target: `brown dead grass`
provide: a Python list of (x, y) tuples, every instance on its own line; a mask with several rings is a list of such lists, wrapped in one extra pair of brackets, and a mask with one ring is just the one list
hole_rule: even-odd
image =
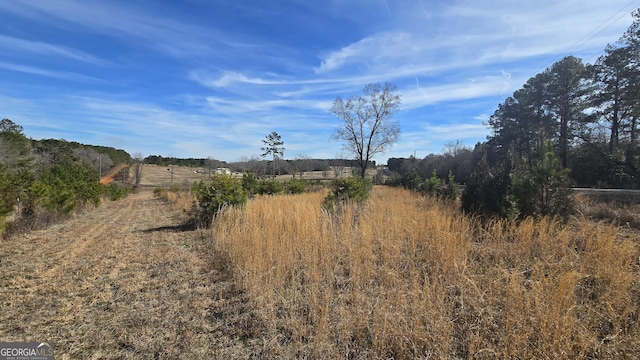
[(201, 231), (195, 231), (182, 225), (182, 215), (160, 199), (153, 199), (151, 192), (142, 192), (117, 202), (107, 203), (67, 222), (0, 242), (0, 341), (53, 341), (56, 346), (56, 359), (131, 359), (156, 358), (162, 359), (227, 358), (248, 358), (261, 354), (260, 327), (242, 291), (236, 286), (227, 269), (228, 260), (215, 254)]
[[(164, 166), (144, 164), (142, 169), (140, 186), (147, 187), (156, 187), (154, 186), (168, 187), (172, 184), (184, 189), (187, 189), (195, 182), (209, 179), (210, 175), (202, 168), (196, 168), (177, 166)], [(173, 170), (173, 183), (171, 174)], [(130, 177), (133, 177), (133, 173), (130, 173)]]
[(241, 209), (227, 209), (216, 218), (212, 232), (216, 250), (228, 254), (238, 280), (247, 291), (267, 329), (265, 345), (270, 353), (282, 358), (521, 358), (554, 359), (635, 358), (640, 352), (640, 328), (638, 322), (640, 301), (637, 237), (622, 240), (616, 228), (582, 220), (566, 227), (548, 219), (537, 221), (527, 220), (520, 224), (496, 222), (483, 227), (454, 209), (400, 189), (377, 187), (365, 207), (350, 205), (334, 215), (321, 211), (322, 193), (257, 198)]
[(365, 206), (348, 205), (333, 215), (321, 210), (324, 193), (254, 198), (242, 209), (225, 209), (215, 221), (212, 236), (184, 225), (184, 211), (193, 201), (185, 194), (166, 195), (176, 208), (144, 191), (85, 213), (67, 222), (0, 242), (0, 341), (55, 341), (57, 358), (167, 358), (463, 358), (472, 359), (517, 358), (555, 359), (636, 358), (640, 351), (640, 282), (637, 233), (620, 231), (618, 227), (580, 219), (566, 226), (548, 220), (480, 225), (448, 206), (400, 189), (377, 187)]
[(626, 194), (621, 189), (620, 193), (608, 194), (610, 199), (604, 199), (586, 194), (578, 194), (576, 197), (576, 208), (579, 216), (597, 221), (607, 222), (613, 224), (629, 229), (640, 230), (640, 204), (638, 203), (637, 194)]

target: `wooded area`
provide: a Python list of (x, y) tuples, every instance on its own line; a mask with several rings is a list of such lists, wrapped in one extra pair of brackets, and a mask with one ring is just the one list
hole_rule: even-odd
[(592, 64), (584, 63), (582, 59), (572, 56), (566, 56), (531, 78), (519, 89), (501, 103), (487, 122), (492, 132), (487, 141), (476, 144), (473, 149), (463, 146), (459, 143), (449, 144), (443, 154), (431, 154), (423, 159), (407, 158), (392, 158), (388, 160), (389, 169), (403, 175), (415, 169), (423, 179), (429, 177), (434, 169), (442, 179), (451, 171), (459, 183), (466, 184), (482, 166), (490, 168), (495, 172), (505, 171), (510, 173), (517, 169), (530, 166), (541, 155), (537, 153), (545, 141), (550, 140), (562, 168), (570, 169), (569, 176), (575, 186), (638, 189), (640, 185), (640, 150), (638, 142), (638, 120), (640, 113), (640, 11), (635, 11), (633, 23), (617, 42), (606, 47), (603, 54)]
[(79, 143), (53, 139), (35, 140), (26, 137), (21, 126), (8, 119), (3, 119), (0, 123), (0, 185), (0, 234), (6, 231), (5, 217), (15, 211), (13, 227), (36, 227), (50, 222), (58, 218), (67, 216), (78, 208), (87, 205), (98, 205), (104, 193), (112, 199), (124, 196), (124, 190), (115, 184), (104, 186), (99, 183), (101, 174), (106, 173), (115, 166), (131, 162), (131, 157), (126, 151), (102, 146), (83, 145)]

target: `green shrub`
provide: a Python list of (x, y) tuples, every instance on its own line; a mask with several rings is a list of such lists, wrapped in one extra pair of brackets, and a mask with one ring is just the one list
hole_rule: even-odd
[(115, 201), (124, 198), (127, 193), (127, 188), (121, 186), (116, 183), (113, 182), (107, 185), (103, 185), (103, 194), (107, 196), (111, 201)]
[(328, 210), (331, 211), (335, 210), (336, 206), (345, 202), (354, 202), (359, 203), (363, 202), (368, 198), (372, 185), (371, 181), (368, 179), (357, 177), (351, 177), (347, 178), (339, 178), (332, 181), (332, 189), (331, 191), (324, 200), (323, 207)]
[(448, 201), (452, 201), (457, 199), (458, 191), (458, 186), (451, 171), (449, 171), (448, 180), (446, 183), (438, 177), (435, 169), (434, 169), (430, 178), (424, 180), (419, 174), (417, 168), (414, 167), (412, 170), (404, 175), (397, 175), (387, 180), (386, 185), (391, 186), (402, 186), (408, 189), (419, 192), (426, 195), (439, 198)]
[(195, 215), (198, 225), (209, 227), (213, 218), (224, 206), (232, 206), (245, 204), (247, 200), (247, 194), (244, 190), (241, 182), (230, 175), (224, 174), (212, 176), (211, 181), (207, 183), (201, 181), (196, 187), (195, 195), (198, 201), (198, 207)]
[[(447, 184), (441, 182), (439, 187), (437, 191), (437, 197), (446, 201), (455, 201), (458, 196), (458, 185), (455, 181), (455, 177), (451, 171), (449, 171)], [(435, 170), (434, 173), (435, 176)]]
[(437, 175), (435, 168), (432, 173), (432, 176), (421, 183), (420, 190), (430, 196), (437, 196), (439, 190), (442, 185), (442, 181)]
[(242, 182), (242, 186), (246, 193), (250, 196), (251, 196), (255, 195), (258, 191), (259, 184), (259, 180), (257, 178), (250, 169), (244, 174), (243, 173)]
[(519, 171), (511, 173), (512, 186), (511, 195), (518, 208), (521, 219), (528, 216), (554, 216), (565, 219), (572, 213), (574, 202), (569, 175), (569, 170), (561, 167), (559, 160), (553, 151), (553, 145), (549, 140), (540, 145), (538, 158), (533, 161), (531, 165)]
[(273, 178), (269, 178), (267, 179), (263, 179), (259, 181), (257, 192), (261, 195), (274, 195), (283, 192), (284, 188), (282, 183)]
[(31, 215), (35, 213), (37, 207), (41, 206), (47, 210), (60, 215), (72, 213), (79, 206), (83, 206), (89, 204), (96, 206), (100, 203), (100, 199), (102, 191), (97, 172), (84, 163), (68, 162), (61, 164), (57, 164), (44, 171), (38, 180), (32, 182), (26, 190), (27, 199), (27, 203), (25, 207), (26, 215)]
[(296, 194), (303, 193), (307, 191), (307, 186), (308, 184), (306, 180), (302, 179), (300, 179), (292, 178), (284, 183), (285, 192), (288, 194)]
[(461, 207), (463, 211), (489, 218), (494, 216), (508, 218), (513, 218), (517, 210), (514, 205), (508, 198), (511, 185), (510, 170), (507, 164), (497, 167), (491, 167), (484, 157), (471, 175), (461, 196)]

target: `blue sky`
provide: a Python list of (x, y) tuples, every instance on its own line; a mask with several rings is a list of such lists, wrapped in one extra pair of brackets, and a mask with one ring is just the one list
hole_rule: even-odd
[(342, 144), (329, 139), (340, 121), (328, 113), (334, 98), (360, 94), (364, 85), (371, 82), (395, 82), (403, 101), (395, 118), (403, 130), (397, 144), (389, 151), (374, 158), (384, 164), (389, 157), (423, 156), (441, 152), (445, 144), (459, 140), (468, 147), (485, 140), (490, 131), (484, 124), (500, 103), (527, 80), (566, 55), (575, 55), (590, 63), (603, 53), (606, 44), (615, 42), (633, 21), (630, 12), (640, 6), (640, 0), (517, 0), (317, 0), (271, 0), (97, 1), (75, 0), (0, 0), (0, 118), (9, 118), (24, 127), (26, 135), (35, 139), (52, 138), (122, 148), (132, 154), (214, 158), (229, 161), (260, 155), (261, 140), (272, 131), (280, 133), (285, 144), (285, 157), (339, 158)]

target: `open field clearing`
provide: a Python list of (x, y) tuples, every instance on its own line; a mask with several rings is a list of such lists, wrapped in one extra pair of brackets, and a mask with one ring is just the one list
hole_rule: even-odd
[[(144, 164), (141, 173), (141, 186), (152, 187), (158, 186), (169, 187), (172, 183), (172, 170), (173, 172), (173, 184), (187, 190), (194, 182), (202, 180), (206, 181), (210, 176), (208, 169), (179, 166), (164, 166)], [(333, 179), (336, 177), (342, 177), (351, 176), (351, 168), (346, 167), (341, 169), (337, 173), (333, 170), (329, 171), (316, 171), (306, 172), (302, 174), (302, 178), (309, 180), (322, 180)], [(291, 179), (294, 175), (281, 175), (276, 178), (283, 180)], [(367, 172), (369, 176), (375, 176), (375, 168)], [(129, 177), (133, 179), (133, 166), (130, 171)], [(243, 174), (234, 174), (239, 178)], [(297, 173), (294, 177), (301, 177)]]
[(385, 358), (488, 359), (501, 358), (546, 359), (636, 358), (640, 352), (640, 294), (637, 234), (621, 236), (616, 227), (577, 220), (567, 227), (548, 220), (539, 222), (525, 221), (518, 226), (502, 223), (489, 224), (484, 228), (450, 207), (399, 189), (377, 187), (365, 207), (350, 205), (333, 215), (321, 211), (322, 193), (258, 198), (248, 203), (244, 209), (229, 209), (220, 214), (211, 231), (216, 250), (229, 254), (237, 279), (247, 291), (267, 327), (268, 344), (272, 352), (282, 358)]
[(522, 222), (519, 226), (495, 222), (483, 227), (451, 206), (397, 188), (375, 187), (366, 205), (347, 205), (332, 214), (322, 210), (323, 193), (257, 197), (241, 208), (227, 208), (218, 215), (211, 230), (195, 230), (185, 224), (184, 211), (193, 202), (188, 193), (167, 193), (173, 206), (144, 191), (116, 202), (107, 202), (66, 222), (0, 242), (0, 338), (4, 341), (54, 341), (58, 359), (218, 358), (332, 358), (371, 359), (404, 358), (467, 359), (526, 358), (547, 359), (636, 358), (640, 351), (640, 270), (637, 232), (578, 219), (565, 226), (548, 220)]
[[(145, 164), (142, 169), (140, 186), (162, 186), (169, 187), (172, 183), (172, 171), (173, 173), (173, 184), (187, 188), (192, 185), (195, 181), (205, 180), (209, 178), (209, 174), (202, 168), (195, 168), (176, 166), (162, 166)], [(131, 172), (129, 177), (133, 176)]]
[(5, 341), (55, 341), (57, 359), (133, 359), (156, 358), (170, 359), (223, 358), (249, 358), (259, 349), (255, 340), (259, 327), (242, 291), (236, 287), (226, 268), (226, 261), (215, 256), (207, 239), (203, 238), (203, 232), (181, 226), (180, 212), (172, 209), (169, 204), (153, 198), (151, 192), (141, 192), (116, 202), (108, 202), (67, 222), (0, 242), (0, 340)]

